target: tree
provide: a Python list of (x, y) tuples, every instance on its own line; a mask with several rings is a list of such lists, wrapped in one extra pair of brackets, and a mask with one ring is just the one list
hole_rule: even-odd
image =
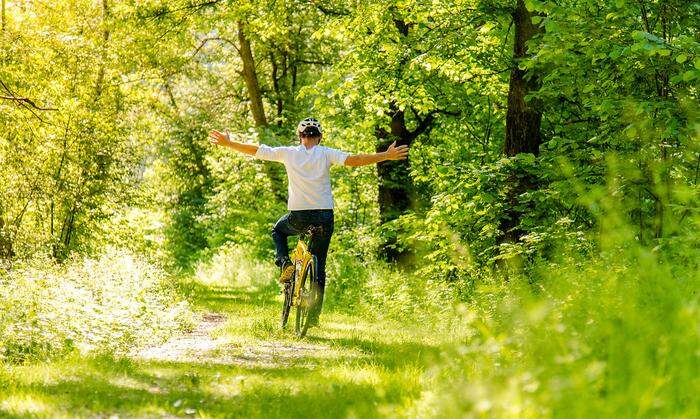
[[(427, 143), (431, 132), (446, 119), (458, 117), (467, 106), (464, 85), (464, 75), (473, 63), (464, 61), (457, 52), (475, 40), (464, 37), (467, 30), (459, 18), (467, 11), (464, 4), (441, 2), (434, 4), (406, 4), (391, 0), (375, 4), (358, 4), (348, 15), (340, 17), (334, 27), (341, 27), (342, 34), (352, 47), (317, 86), (319, 90), (330, 89), (336, 102), (315, 104), (335, 118), (344, 120), (340, 125), (353, 127), (348, 131), (353, 132), (371, 127), (374, 137), (374, 143), (360, 146), (382, 152), (393, 140), (400, 144), (415, 145), (418, 138)], [(400, 231), (398, 219), (425, 204), (425, 198), (415, 188), (410, 162), (386, 162), (379, 164), (377, 170), (379, 222), (384, 225), (384, 239), (379, 253), (386, 260), (407, 262), (412, 254), (406, 242), (399, 239)], [(471, 78), (481, 78), (482, 74), (472, 75)]]
[[(256, 127), (265, 135), (269, 127), (263, 104), (263, 97), (258, 82), (255, 60), (254, 60), (250, 42), (245, 33), (245, 28), (243, 23), (239, 20), (238, 25), (238, 37), (239, 43), (238, 50), (242, 63), (242, 71), (246, 86), (250, 102), (250, 107)], [(282, 202), (286, 202), (286, 190), (285, 186), (279, 165), (269, 162), (263, 162), (264, 171), (270, 179), (273, 193), (277, 200)], [(282, 110), (278, 108), (278, 113), (281, 114)]]
[[(3, 168), (0, 178), (0, 199), (2, 203), (0, 230), (3, 257), (22, 255), (42, 249), (48, 250), (58, 259), (64, 259), (72, 250), (89, 248), (99, 244), (104, 220), (129, 199), (134, 184), (133, 171), (142, 154), (137, 133), (130, 131), (136, 119), (130, 112), (132, 104), (115, 81), (129, 72), (128, 64), (133, 54), (125, 53), (120, 32), (111, 43), (115, 23), (110, 17), (110, 4), (106, 0), (95, 7), (95, 3), (77, 0), (49, 6), (39, 2), (11, 3), (6, 11), (10, 20), (22, 19), (22, 27), (5, 27), (0, 58), (3, 63), (2, 94), (0, 118), (0, 158)], [(95, 20), (102, 23), (97, 31), (92, 25)]]
[[(521, 153), (529, 153), (539, 156), (539, 148), (542, 143), (540, 128), (542, 116), (542, 105), (539, 99), (527, 98), (531, 94), (540, 88), (539, 75), (520, 67), (521, 61), (528, 56), (528, 44), (537, 34), (541, 33), (541, 29), (532, 23), (533, 15), (527, 8), (523, 0), (517, 0), (516, 5), (512, 13), (514, 31), (513, 54), (513, 66), (510, 76), (505, 132), (504, 152), (507, 157), (514, 157)], [(522, 213), (518, 197), (526, 191), (535, 187), (534, 179), (520, 171), (516, 167), (510, 178), (511, 183), (506, 201), (508, 208), (502, 220), (500, 229), (503, 233), (503, 241), (516, 242), (523, 233), (518, 227)]]

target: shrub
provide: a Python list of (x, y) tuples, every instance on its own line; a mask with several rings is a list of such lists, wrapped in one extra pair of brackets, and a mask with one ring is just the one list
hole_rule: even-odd
[(680, 264), (675, 257), (642, 247), (627, 246), (601, 252), (595, 260), (570, 257), (556, 262), (541, 263), (509, 283), (495, 279), (478, 287), (472, 299), (459, 310), (459, 321), (467, 327), (431, 373), (430, 383), (436, 383), (417, 406), (417, 410), (441, 417), (487, 416), (508, 417), (568, 416), (574, 417), (696, 417), (700, 412), (700, 401), (696, 390), (700, 385), (700, 360), (697, 349), (700, 345), (700, 282), (697, 275), (699, 258), (697, 248), (684, 248), (690, 263)]
[(457, 298), (457, 290), (453, 285), (425, 275), (418, 271), (398, 270), (385, 263), (374, 260), (368, 260), (352, 256), (338, 250), (328, 256), (326, 302), (328, 307), (341, 311), (362, 313), (402, 320), (423, 320), (441, 315), (453, 305)]
[(255, 248), (248, 248), (244, 249), (239, 245), (229, 242), (212, 251), (205, 253), (205, 257), (195, 266), (194, 276), (200, 284), (219, 286), (224, 285), (251, 286), (264, 285), (274, 282), (279, 273), (272, 260), (264, 260), (256, 257)]
[(54, 264), (49, 258), (40, 257), (0, 273), (0, 361), (13, 362), (24, 362), (55, 357), (70, 351), (123, 353), (133, 348), (164, 340), (173, 332), (187, 326), (191, 320), (188, 304), (178, 298), (163, 271), (135, 255), (110, 248), (99, 258), (74, 259), (61, 265)]

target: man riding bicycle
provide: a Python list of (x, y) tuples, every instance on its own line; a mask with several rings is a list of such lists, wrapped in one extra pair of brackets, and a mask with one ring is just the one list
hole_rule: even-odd
[(276, 147), (243, 143), (232, 140), (228, 134), (214, 130), (209, 133), (210, 142), (264, 160), (279, 162), (285, 165), (288, 178), (288, 212), (275, 223), (272, 232), (276, 253), (275, 263), (281, 270), (280, 283), (288, 282), (293, 277), (294, 267), (290, 260), (287, 240), (289, 236), (301, 234), (311, 226), (320, 227), (319, 234), (314, 234), (311, 239), (310, 252), (316, 256), (318, 265), (319, 299), (317, 309), (310, 320), (310, 325), (316, 325), (320, 314), (324, 293), (326, 274), (325, 270), (327, 253), (334, 227), (334, 202), (331, 187), (329, 168), (331, 164), (357, 167), (377, 163), (388, 160), (402, 160), (408, 157), (408, 145), (396, 146), (395, 141), (383, 152), (368, 154), (351, 154), (335, 149), (319, 145), (323, 137), (321, 124), (315, 118), (308, 118), (299, 122), (297, 129), (300, 144), (296, 146)]

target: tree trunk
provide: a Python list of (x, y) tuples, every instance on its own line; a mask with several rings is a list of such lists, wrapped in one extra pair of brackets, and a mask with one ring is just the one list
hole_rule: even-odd
[(56, 242), (52, 247), (52, 254), (53, 258), (59, 261), (63, 261), (68, 255), (71, 242), (73, 235), (76, 220), (75, 218), (77, 210), (73, 205), (64, 216), (60, 234)]
[[(415, 194), (414, 184), (410, 175), (410, 167), (409, 160), (402, 161), (387, 161), (377, 164), (378, 184), (378, 202), (380, 213), (380, 220), (382, 224), (389, 222), (408, 212), (414, 202)], [(433, 126), (436, 111), (431, 112), (423, 118), (415, 114), (418, 124), (414, 130), (410, 131), (406, 126), (405, 111), (399, 110), (393, 102), (390, 106), (392, 118), (388, 132), (382, 128), (377, 128), (375, 134), (377, 138), (377, 152), (385, 151), (395, 140), (397, 145), (406, 145), (410, 146), (419, 135), (429, 132)], [(386, 260), (393, 262), (407, 262), (412, 253), (409, 249), (397, 249), (397, 237), (393, 235), (386, 238), (380, 251), (381, 256)]]
[[(404, 214), (410, 209), (414, 187), (410, 173), (410, 168), (408, 160), (403, 161), (387, 161), (377, 164), (378, 186), (378, 201), (380, 216), (380, 220), (382, 224), (392, 221)], [(404, 112), (398, 110), (393, 114), (389, 133), (381, 128), (376, 131), (377, 143), (376, 152), (384, 152), (392, 142), (396, 141), (397, 145), (410, 145), (412, 141), (411, 134), (406, 128)], [(398, 262), (404, 260), (410, 255), (410, 251), (397, 249), (397, 237), (393, 235), (386, 238), (382, 245), (381, 254), (384, 259), (393, 262)]]
[(101, 96), (104, 84), (105, 70), (105, 62), (107, 58), (107, 45), (109, 41), (110, 33), (108, 25), (108, 21), (110, 14), (110, 12), (108, 0), (102, 0), (102, 24), (103, 28), (102, 37), (103, 39), (101, 57), (101, 62), (98, 71), (97, 79), (95, 87), (95, 101), (97, 101)]
[[(528, 94), (539, 89), (539, 81), (537, 76), (519, 68), (519, 61), (528, 55), (527, 42), (542, 30), (532, 24), (532, 15), (527, 9), (523, 0), (518, 0), (516, 7), (512, 14), (515, 30), (513, 57), (515, 63), (510, 75), (504, 151), (507, 157), (512, 157), (522, 153), (531, 153), (538, 156), (542, 138), (540, 132), (542, 114), (540, 101), (536, 99), (525, 101)], [(534, 187), (535, 180), (523, 174), (514, 172), (509, 177), (510, 187), (507, 197), (507, 209), (500, 223), (500, 228), (503, 233), (501, 240), (505, 242), (516, 242), (522, 235), (522, 231), (518, 228), (522, 214), (515, 209), (519, 203), (519, 196), (526, 191)]]
[[(380, 214), (380, 220), (382, 224), (392, 221), (407, 213), (411, 207), (415, 194), (414, 185), (411, 178), (409, 161), (387, 161), (377, 164), (378, 186), (378, 202)], [(388, 108), (391, 113), (390, 131), (378, 127), (375, 132), (377, 140), (376, 147), (377, 152), (385, 151), (392, 142), (396, 141), (397, 145), (410, 145), (417, 136), (430, 130), (433, 120), (433, 114), (428, 114), (423, 120), (415, 113), (415, 117), (420, 122), (414, 131), (407, 130), (405, 112), (400, 110), (393, 101)], [(408, 249), (398, 249), (396, 232), (393, 228), (387, 230), (388, 236), (384, 238), (380, 251), (380, 256), (384, 259), (391, 262), (407, 262), (413, 253)], [(404, 38), (409, 35), (409, 25), (402, 19), (394, 18), (393, 23), (400, 36)], [(408, 63), (408, 54), (400, 63), (401, 67)]]
[(250, 43), (245, 34), (243, 23), (239, 21), (238, 26), (239, 52), (243, 65), (243, 74), (249, 97), (250, 103), (250, 107), (255, 123), (257, 127), (267, 127), (268, 124), (265, 115), (261, 92), (259, 86), (254, 60)]
[(526, 70), (519, 69), (518, 60), (526, 57), (528, 53), (526, 43), (542, 30), (531, 23), (532, 15), (526, 8), (523, 0), (518, 0), (513, 16), (515, 31), (514, 52), (513, 56), (515, 65), (511, 72), (508, 99), (508, 106), (506, 118), (505, 151), (506, 156), (514, 156), (520, 153), (530, 153), (538, 155), (541, 142), (540, 127), (542, 115), (540, 101), (535, 99), (528, 102), (524, 99), (529, 93), (539, 89), (539, 82), (536, 75), (529, 75)]
[[(268, 127), (268, 122), (265, 114), (261, 92), (255, 67), (255, 63), (250, 42), (245, 34), (243, 22), (238, 21), (238, 28), (239, 52), (243, 65), (243, 75), (246, 85), (250, 102), (250, 107), (256, 127), (266, 131)], [(278, 201), (287, 202), (285, 183), (279, 165), (269, 162), (263, 162), (263, 169), (271, 183), (273, 193)]]
[(4, 259), (9, 260), (14, 256), (13, 244), (10, 231), (6, 227), (4, 209), (0, 201), (0, 259)]

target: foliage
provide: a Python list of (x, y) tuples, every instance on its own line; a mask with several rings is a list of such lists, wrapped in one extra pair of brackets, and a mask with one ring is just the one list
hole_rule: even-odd
[(573, 415), (579, 417), (662, 417), (697, 416), (700, 406), (696, 393), (700, 363), (696, 352), (700, 339), (698, 332), (698, 248), (691, 246), (673, 250), (689, 254), (689, 263), (679, 265), (673, 254), (666, 254), (639, 247), (610, 249), (593, 260), (576, 257), (563, 257), (554, 262), (544, 264), (508, 283), (492, 280), (481, 285), (467, 304), (461, 305), (453, 327), (466, 327), (463, 337), (442, 355), (442, 360), (432, 372), (437, 383), (416, 406), (419, 413), (440, 416), (487, 415), (496, 417)]
[(121, 354), (138, 347), (159, 342), (188, 325), (191, 320), (188, 304), (177, 296), (170, 280), (161, 269), (127, 252), (110, 250), (98, 259), (87, 258), (71, 260), (62, 265), (55, 265), (46, 258), (39, 258), (13, 267), (0, 277), (0, 361), (13, 363), (52, 358), (75, 350), (82, 354), (107, 352)]
[(201, 217), (205, 214), (206, 203), (213, 190), (213, 180), (208, 166), (205, 159), (205, 149), (200, 140), (207, 134), (201, 125), (201, 121), (196, 118), (192, 120), (183, 118), (177, 122), (176, 128), (170, 133), (172, 141), (163, 149), (163, 154), (168, 163), (165, 175), (158, 180), (161, 185), (169, 187), (166, 191), (171, 194), (165, 195), (169, 222), (165, 229), (165, 235), (168, 241), (165, 246), (170, 252), (172, 257), (179, 265), (187, 266), (198, 257), (198, 251), (205, 248), (207, 244), (206, 230), (202, 223)]
[[(291, 345), (288, 335), (274, 327), (277, 308), (269, 228), (285, 210), (286, 185), (282, 169), (207, 144), (207, 131), (217, 127), (246, 142), (294, 145), (296, 121), (312, 115), (324, 125), (323, 144), (356, 153), (376, 152), (397, 138), (412, 145), (406, 165), (332, 169), (337, 221), (328, 266), (327, 329), (322, 328), (317, 343), (343, 347), (328, 370), (296, 365), (267, 383), (272, 370), (226, 369), (227, 380), (251, 372), (252, 389), (222, 383), (199, 364), (175, 367), (173, 386), (182, 386), (183, 368), (198, 370), (209, 385), (241, 392), (243, 401), (236, 406), (194, 384), (149, 406), (140, 387), (127, 414), (184, 414), (195, 394), (212, 402), (212, 415), (268, 413), (255, 403), (292, 395), (300, 414), (443, 416), (697, 416), (698, 339), (699, 119), (700, 44), (697, 3), (684, 1), (497, 0), (417, 1), (229, 1), (151, 0), (135, 2), (71, 0), (62, 2), (5, 2), (0, 47), (0, 262), (13, 268), (2, 272), (0, 287), (0, 347), (5, 361), (24, 362), (75, 352), (127, 352), (130, 348), (163, 338), (187, 322), (188, 312), (178, 293), (186, 295), (199, 309), (229, 314), (224, 334), (237, 343), (269, 339)], [(517, 73), (534, 82), (521, 101), (541, 117), (537, 149), (505, 155), (506, 124)], [(305, 375), (326, 397), (343, 391), (373, 402), (309, 404)], [(521, 56), (514, 53), (522, 10), (539, 29)], [(387, 217), (381, 191), (393, 187), (411, 202), (394, 217)], [(90, 358), (109, 367), (108, 380), (156, 366)], [(388, 244), (409, 254), (398, 266), (378, 261), (377, 252)], [(185, 281), (173, 290), (159, 264), (184, 274)], [(29, 394), (36, 384), (29, 378), (12, 389)], [(22, 412), (19, 398), (1, 412)], [(105, 395), (120, 391), (100, 380)], [(393, 167), (402, 177), (388, 177), (386, 167)], [(421, 350), (439, 357), (426, 360)]]
[(2, 46), (0, 75), (3, 96), (27, 98), (30, 102), (0, 99), (0, 127), (0, 163), (3, 169), (0, 175), (0, 251), (4, 256), (23, 256), (48, 247), (55, 258), (64, 259), (73, 249), (92, 250), (104, 235), (104, 221), (131, 200), (146, 137), (145, 131), (152, 125), (134, 108), (144, 97), (143, 92), (135, 92), (120, 83), (132, 62), (124, 54), (126, 43), (123, 32), (113, 30), (108, 14), (98, 18), (100, 11), (93, 2), (77, 1), (53, 6), (33, 2), (25, 7), (16, 2), (8, 6), (0, 42)]
[[(458, 277), (479, 278), (500, 259), (519, 263), (554, 257), (562, 244), (585, 255), (597, 246), (595, 235), (603, 227), (597, 224), (612, 203), (634, 231), (629, 242), (654, 247), (676, 236), (691, 237), (694, 226), (691, 215), (697, 211), (698, 120), (696, 107), (689, 104), (698, 100), (691, 58), (697, 56), (698, 43), (691, 37), (695, 30), (688, 24), (694, 6), (683, 1), (677, 4), (613, 2), (595, 6), (587, 2), (528, 2), (528, 6), (540, 14), (532, 20), (545, 28), (545, 33), (531, 42), (532, 57), (517, 64), (541, 78), (541, 88), (530, 96), (542, 101), (543, 113), (542, 134), (545, 140), (537, 155), (523, 154), (504, 159), (498, 142), (478, 147), (478, 141), (459, 141), (475, 131), (471, 122), (462, 124), (466, 131), (443, 139), (440, 132), (431, 134), (431, 144), (419, 144), (420, 156), (413, 159), (413, 178), (429, 193), (430, 207), (396, 223), (404, 229), (403, 242), (416, 248), (436, 263), (424, 273), (453, 280)], [(523, 234), (518, 243), (503, 243), (502, 223), (514, 212), (522, 214), (517, 227)], [(482, 121), (480, 131), (485, 133), (488, 126)], [(485, 53), (497, 55), (493, 47)]]

